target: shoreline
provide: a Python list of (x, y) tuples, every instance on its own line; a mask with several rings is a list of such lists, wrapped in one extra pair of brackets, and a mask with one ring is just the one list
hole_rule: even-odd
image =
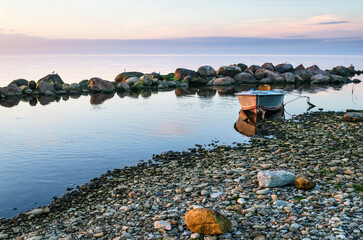
[[(0, 222), (0, 239), (15, 238), (45, 237), (49, 239), (96, 238), (112, 239), (123, 236), (129, 238), (152, 239), (171, 237), (175, 239), (190, 239), (192, 234), (185, 225), (184, 214), (195, 206), (208, 207), (219, 211), (232, 221), (232, 229), (219, 239), (228, 238), (262, 239), (281, 238), (302, 238), (319, 239), (329, 236), (344, 240), (343, 236), (358, 239), (361, 232), (358, 227), (362, 225), (362, 187), (363, 176), (362, 171), (362, 122), (348, 123), (343, 120), (343, 113), (327, 112), (296, 116), (285, 122), (265, 122), (264, 128), (277, 137), (272, 139), (261, 136), (252, 138), (251, 143), (236, 147), (222, 146), (209, 150), (197, 147), (188, 152), (169, 152), (157, 155), (153, 159), (135, 166), (109, 171), (79, 188), (56, 199), (47, 207), (38, 208)], [(318, 183), (313, 190), (303, 191), (291, 186), (270, 188), (260, 194), (256, 191), (261, 190), (256, 177), (259, 170), (289, 170), (295, 174), (304, 173)], [(154, 221), (165, 220), (171, 223), (172, 230), (154, 229)], [(275, 205), (279, 199), (283, 206)]]

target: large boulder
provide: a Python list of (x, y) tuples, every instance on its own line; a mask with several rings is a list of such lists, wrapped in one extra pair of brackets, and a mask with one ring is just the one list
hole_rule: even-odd
[(200, 77), (205, 78), (212, 77), (216, 76), (216, 72), (214, 68), (210, 66), (207, 65), (199, 67), (197, 71)]
[(138, 77), (129, 77), (131, 78), (127, 78), (124, 82), (131, 86), (135, 85), (136, 84), (140, 83), (140, 81)]
[(140, 77), (139, 80), (140, 84), (144, 85), (145, 86), (150, 86), (154, 83), (153, 82), (152, 78), (148, 75), (144, 75)]
[(60, 76), (57, 74), (48, 74), (48, 75), (44, 77), (37, 81), (39, 82), (36, 83), (40, 84), (39, 83), (44, 81), (49, 83), (52, 84), (56, 83), (56, 82), (60, 84), (61, 85), (65, 84), (64, 83)]
[(189, 81), (189, 85), (192, 86), (204, 86), (210, 81), (207, 79), (199, 77), (195, 77), (197, 78), (191, 78)]
[(314, 75), (308, 70), (295, 70), (294, 74), (302, 78), (304, 82), (309, 82), (311, 81), (311, 77)]
[(2, 88), (2, 94), (6, 97), (15, 97), (21, 95), (22, 93), (21, 89), (15, 84), (11, 84), (7, 86)]
[(285, 72), (287, 73), (283, 73), (283, 76), (286, 81), (286, 83), (295, 83), (295, 76), (294, 74), (290, 72)]
[(276, 187), (288, 185), (294, 183), (295, 178), (296, 178), (295, 174), (292, 173), (287, 171), (259, 171), (257, 177), (258, 178), (260, 187)]
[(267, 70), (275, 71), (275, 68), (273, 64), (271, 63), (265, 63), (259, 68), (263, 68)]
[(89, 83), (91, 91), (95, 92), (108, 93), (112, 92), (114, 91), (114, 87), (113, 83), (110, 82), (102, 79), (100, 78), (94, 77), (96, 78), (91, 78), (89, 81)]
[(178, 80), (183, 79), (187, 76), (189, 75), (192, 78), (197, 78), (198, 74), (196, 71), (183, 68), (177, 68), (175, 71), (175, 79)]
[(228, 77), (218, 78), (213, 81), (213, 85), (216, 86), (226, 86), (233, 85), (235, 82), (236, 81), (232, 78), (227, 76)]
[(18, 87), (23, 86), (28, 86), (28, 81), (24, 79), (18, 79), (14, 80), (8, 85), (12, 84), (16, 84)]
[(133, 72), (126, 72), (120, 73), (120, 74), (116, 76), (115, 81), (116, 82), (123, 82), (127, 79), (131, 77), (136, 77), (138, 78), (145, 74), (139, 72), (135, 72), (135, 71)]
[(210, 209), (204, 208), (198, 208), (188, 211), (185, 215), (185, 220), (188, 227), (192, 232), (208, 235), (213, 235), (226, 233), (230, 230), (232, 225), (230, 220), (221, 214), (217, 212)]
[(344, 83), (347, 79), (348, 78), (338, 75), (332, 74), (331, 76), (330, 74), (331, 82), (336, 83)]
[(283, 63), (284, 64), (279, 64), (275, 66), (275, 70), (280, 73), (291, 72), (295, 69), (293, 67), (291, 64)]
[(116, 87), (115, 85), (116, 90), (121, 91), (130, 91), (130, 89), (129, 85), (125, 82), (120, 82), (116, 84)]
[(40, 94), (47, 95), (52, 95), (49, 93), (55, 93), (56, 91), (52, 84), (51, 84), (46, 81), (40, 81), (39, 83), (38, 81), (37, 87), (39, 90)]
[(342, 66), (338, 66), (334, 67), (331, 71), (331, 73), (337, 75), (345, 77), (353, 77), (355, 74), (355, 70), (353, 66), (350, 66), (349, 68)]
[(278, 79), (276, 78), (281, 77), (281, 75), (279, 73), (271, 71), (272, 70), (265, 70), (264, 72), (264, 76), (265, 78)]
[(250, 70), (254, 73), (259, 69), (260, 69), (260, 66), (258, 65), (252, 65), (247, 68)]
[(309, 67), (305, 70), (309, 70), (312, 74), (316, 75), (320, 74), (325, 75), (329, 75), (329, 73), (320, 69), (317, 65), (313, 65)]
[(311, 83), (314, 84), (326, 84), (330, 82), (330, 77), (328, 75), (318, 74), (311, 77)]
[(256, 70), (256, 73), (255, 71), (254, 75), (257, 80), (260, 80), (264, 78), (264, 71), (267, 69), (261, 69), (263, 68)]
[(235, 79), (236, 83), (252, 83), (250, 84), (256, 83), (259, 81), (257, 80), (256, 80), (254, 76), (249, 73), (245, 72), (241, 72), (243, 73), (240, 73), (234, 76), (234, 81)]
[(347, 112), (344, 116), (345, 121), (350, 122), (362, 122), (363, 120), (363, 112), (358, 112), (360, 111), (355, 112), (353, 111), (351, 112)]
[(223, 66), (219, 68), (217, 72), (217, 75), (224, 76), (228, 76), (233, 78), (236, 75), (242, 72), (242, 70), (237, 66)]
[(240, 71), (244, 71), (249, 67), (247, 65), (242, 63), (237, 63), (239, 64), (235, 64), (242, 70)]

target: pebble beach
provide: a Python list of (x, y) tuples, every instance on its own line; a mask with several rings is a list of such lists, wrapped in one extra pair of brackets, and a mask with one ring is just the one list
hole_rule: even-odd
[[(31, 210), (11, 219), (1, 220), (0, 225), (0, 239), (170, 239), (332, 239), (361, 239), (363, 234), (363, 122), (346, 122), (343, 117), (344, 113), (326, 112), (316, 112), (295, 116), (286, 121), (263, 122), (263, 128), (270, 134), (251, 138), (250, 144), (237, 144), (237, 146), (219, 146), (208, 150), (198, 145), (194, 148), (184, 152), (168, 152), (156, 155), (152, 160), (141, 162), (136, 166), (109, 171), (59, 198), (54, 200), (49, 206)], [(195, 208), (207, 208), (217, 211), (231, 221), (232, 225), (228, 232), (220, 235), (205, 235), (191, 232), (185, 221), (185, 214)], [(311, 190), (299, 190), (293, 185), (265, 188), (260, 186), (257, 178), (258, 172), (267, 170), (282, 170), (305, 175), (317, 184)]]

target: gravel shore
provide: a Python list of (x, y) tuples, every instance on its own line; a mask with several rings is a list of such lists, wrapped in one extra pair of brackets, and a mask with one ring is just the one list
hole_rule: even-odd
[[(240, 145), (236, 147), (222, 146), (209, 150), (199, 147), (186, 152), (169, 152), (154, 156), (153, 161), (141, 163), (137, 166), (110, 171), (58, 199), (54, 200), (49, 206), (32, 210), (12, 219), (0, 222), (0, 239), (189, 239), (193, 238), (210, 239), (362, 239), (363, 228), (363, 122), (349, 123), (344, 121), (343, 113), (323, 112), (296, 116), (287, 121), (265, 122), (263, 126), (271, 135), (253, 137), (250, 144)], [(217, 211), (232, 221), (232, 228), (228, 233), (215, 236), (204, 236), (191, 232), (186, 225), (184, 217), (186, 212), (197, 207), (206, 207)], [(262, 170), (284, 170), (311, 177), (316, 183), (315, 189), (307, 190), (299, 190), (294, 186), (267, 188), (258, 187), (257, 173)]]

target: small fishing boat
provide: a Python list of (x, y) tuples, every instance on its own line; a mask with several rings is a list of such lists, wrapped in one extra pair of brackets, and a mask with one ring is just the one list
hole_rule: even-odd
[(236, 93), (234, 94), (238, 97), (241, 107), (242, 110), (254, 110), (254, 108), (256, 112), (261, 110), (263, 111), (270, 110), (278, 110), (283, 108), (283, 103), (286, 92), (282, 91), (256, 90), (252, 89), (248, 91), (244, 91)]

